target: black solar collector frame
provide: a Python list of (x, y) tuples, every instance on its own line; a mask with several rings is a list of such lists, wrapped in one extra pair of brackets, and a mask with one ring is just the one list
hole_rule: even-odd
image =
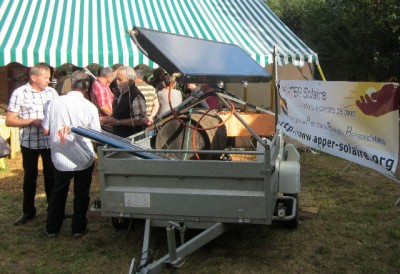
[(181, 73), (180, 83), (187, 83), (218, 82), (220, 81), (228, 83), (257, 82), (267, 82), (271, 80), (270, 74), (254, 60), (242, 49), (236, 45), (200, 39), (136, 27), (129, 33), (132, 39), (148, 58), (152, 60), (158, 64), (170, 74), (177, 73)]

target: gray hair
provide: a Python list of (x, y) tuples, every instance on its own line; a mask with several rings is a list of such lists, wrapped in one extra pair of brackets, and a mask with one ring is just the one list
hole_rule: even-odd
[(77, 70), (71, 74), (71, 88), (74, 90), (82, 91), (86, 91), (88, 90), (90, 86), (90, 82), (89, 75), (83, 70)]
[(144, 74), (142, 70), (138, 69), (135, 70), (136, 76), (137, 78), (143, 80), (144, 78)]
[(134, 69), (130, 67), (126, 66), (122, 66), (118, 68), (118, 71), (120, 71), (124, 73), (125, 73), (127, 80), (130, 81), (128, 80), (134, 81), (136, 78), (136, 74)]
[(112, 75), (113, 73), (113, 69), (109, 67), (105, 67), (101, 69), (100, 72), (99, 77), (108, 77)]
[(42, 70), (49, 71), (50, 71), (50, 68), (48, 64), (44, 63), (38, 63), (34, 65), (30, 70), (30, 76), (33, 75), (38, 76), (40, 71)]

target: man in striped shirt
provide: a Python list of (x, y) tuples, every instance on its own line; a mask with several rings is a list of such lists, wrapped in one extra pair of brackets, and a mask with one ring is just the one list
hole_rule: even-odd
[(143, 95), (146, 101), (146, 113), (150, 121), (153, 122), (154, 117), (156, 116), (159, 110), (160, 106), (158, 98), (156, 89), (152, 86), (148, 84), (143, 80), (144, 76), (142, 71), (140, 70), (135, 70), (136, 75), (135, 84), (136, 86)]
[(14, 222), (14, 225), (22, 225), (34, 218), (36, 214), (35, 199), (37, 183), (38, 169), (38, 160), (40, 155), (42, 159), (45, 191), (47, 200), (49, 202), (54, 183), (54, 167), (52, 163), (48, 136), (44, 135), (42, 129), (42, 121), (46, 113), (46, 106), (53, 98), (58, 97), (57, 91), (49, 86), (51, 73), (49, 66), (44, 63), (39, 63), (30, 69), (30, 82), (18, 88), (13, 92), (10, 99), (5, 122), (8, 127), (20, 127), (20, 141), (24, 173), (23, 186), (23, 215)]

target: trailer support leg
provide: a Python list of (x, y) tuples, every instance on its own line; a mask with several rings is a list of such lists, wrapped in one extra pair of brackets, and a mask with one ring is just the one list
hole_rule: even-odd
[(217, 237), (223, 234), (230, 226), (219, 222), (212, 225), (201, 233), (180, 246), (176, 249), (175, 237), (174, 233), (174, 229), (172, 225), (167, 227), (167, 231), (168, 243), (169, 254), (150, 264), (140, 269), (138, 273), (159, 273), (165, 267), (177, 268), (184, 263), (186, 257), (203, 246)]
[(151, 254), (149, 254), (150, 250), (149, 249), (150, 235), (151, 221), (150, 219), (146, 219), (145, 223), (144, 236), (143, 240), (142, 253), (140, 265), (146, 265), (149, 263), (149, 259), (151, 259)]

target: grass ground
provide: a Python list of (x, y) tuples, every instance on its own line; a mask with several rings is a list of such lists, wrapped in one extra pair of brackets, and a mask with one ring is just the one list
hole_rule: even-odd
[[(297, 230), (289, 230), (276, 226), (265, 226), (249, 225), (237, 226), (195, 252), (178, 273), (400, 273), (400, 206), (393, 206), (400, 197), (400, 185), (369, 169), (353, 164), (347, 171), (343, 172), (348, 162), (326, 154), (301, 153), (301, 169), (302, 191), (300, 195), (300, 208), (311, 207), (318, 208), (318, 214), (313, 217), (302, 217)], [(70, 219), (66, 219), (60, 235), (55, 239), (48, 239), (44, 233), (47, 206), (43, 192), (43, 179), (40, 175), (36, 202), (38, 213), (35, 219), (23, 226), (17, 227), (13, 226), (13, 221), (21, 214), (22, 198), (22, 175), (20, 154), (16, 159), (8, 160), (8, 169), (0, 172), (0, 273), (127, 273), (133, 257), (138, 258), (141, 250), (143, 222), (137, 222), (132, 232), (114, 230), (109, 217), (102, 217), (99, 213), (88, 212), (89, 232), (84, 238), (73, 240), (70, 230)], [(156, 260), (167, 253), (165, 230), (153, 228), (150, 246), (155, 252)], [(91, 193), (93, 199), (99, 196), (98, 176), (95, 173)], [(66, 212), (71, 212), (72, 193), (70, 193)]]

